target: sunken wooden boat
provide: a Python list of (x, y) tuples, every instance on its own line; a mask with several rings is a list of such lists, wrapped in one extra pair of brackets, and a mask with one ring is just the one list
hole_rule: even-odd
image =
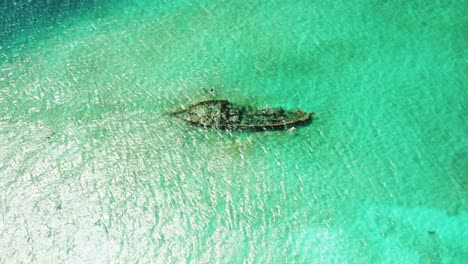
[(307, 113), (301, 110), (291, 111), (287, 111), (280, 107), (276, 109), (271, 108), (265, 109), (258, 109), (248, 106), (242, 106), (234, 104), (226, 100), (207, 100), (191, 105), (183, 110), (173, 113), (174, 116), (195, 125), (220, 129), (233, 130), (254, 130), (259, 131), (264, 130), (287, 129), (297, 126), (309, 124), (312, 120), (312, 113)]

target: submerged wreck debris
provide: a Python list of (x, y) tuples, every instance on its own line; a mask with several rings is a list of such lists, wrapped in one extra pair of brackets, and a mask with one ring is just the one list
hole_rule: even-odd
[(173, 113), (174, 116), (195, 125), (220, 129), (233, 130), (252, 130), (259, 131), (266, 130), (285, 129), (292, 128), (296, 126), (309, 124), (312, 120), (313, 113), (307, 113), (301, 110), (291, 111), (287, 111), (282, 108), (272, 109), (258, 109), (248, 106), (240, 106), (232, 103), (227, 100), (207, 100), (191, 105), (186, 109)]

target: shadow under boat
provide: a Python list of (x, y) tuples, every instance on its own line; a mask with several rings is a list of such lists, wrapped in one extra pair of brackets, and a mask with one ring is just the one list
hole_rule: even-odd
[(207, 100), (191, 105), (186, 109), (172, 113), (176, 117), (195, 125), (206, 127), (211, 127), (216, 129), (233, 130), (248, 130), (252, 131), (281, 130), (288, 129), (294, 127), (307, 125), (311, 123), (313, 113), (307, 113), (303, 110), (287, 111), (282, 108), (257, 109), (250, 106), (242, 106), (234, 104), (226, 100)]

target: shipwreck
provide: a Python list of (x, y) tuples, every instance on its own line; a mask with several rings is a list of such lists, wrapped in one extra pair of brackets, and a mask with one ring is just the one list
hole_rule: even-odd
[(297, 126), (311, 124), (313, 113), (308, 113), (302, 110), (285, 111), (282, 107), (274, 108), (259, 109), (249, 106), (236, 105), (227, 100), (205, 100), (189, 106), (182, 110), (172, 113), (176, 117), (190, 123), (190, 124), (218, 129), (233, 130), (252, 130), (256, 131), (286, 129), (293, 129)]

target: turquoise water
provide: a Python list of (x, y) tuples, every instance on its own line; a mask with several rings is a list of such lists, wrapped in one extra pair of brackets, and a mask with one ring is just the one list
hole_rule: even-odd
[[(0, 263), (79, 263), (462, 263), (468, 259), (468, 207), (467, 76), (468, 68), (466, 3), (454, 1), (358, 1), (206, 1), (128, 1), (101, 3), (72, 1), (61, 5), (24, 3), (22, 8), (4, 3), (0, 47)], [(253, 133), (227, 132), (192, 127), (166, 114), (196, 101), (220, 97), (260, 107), (276, 106), (317, 112), (314, 123), (291, 132), (284, 131)], [(215, 95), (205, 91), (214, 87)]]

